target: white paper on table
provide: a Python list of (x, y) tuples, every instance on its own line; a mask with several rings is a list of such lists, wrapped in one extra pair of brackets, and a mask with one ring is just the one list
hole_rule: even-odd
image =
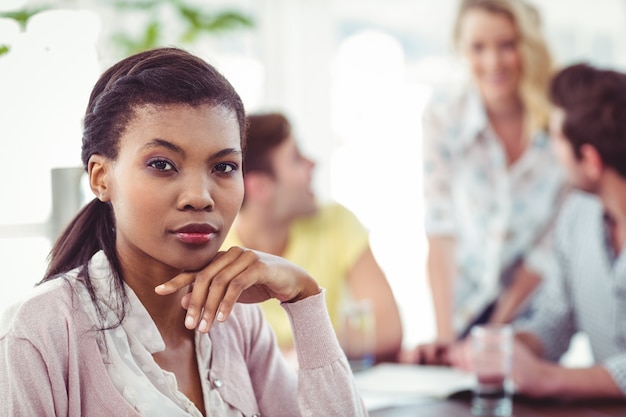
[(435, 398), (419, 396), (412, 394), (400, 394), (378, 393), (368, 392), (361, 395), (365, 406), (368, 411), (372, 411), (401, 406), (406, 405), (410, 405), (430, 403), (437, 401)]
[(441, 399), (461, 391), (472, 389), (475, 378), (471, 375), (450, 367), (394, 364), (380, 364), (355, 374), (356, 385), (368, 408), (372, 409), (409, 402), (413, 400), (421, 402), (430, 399)]

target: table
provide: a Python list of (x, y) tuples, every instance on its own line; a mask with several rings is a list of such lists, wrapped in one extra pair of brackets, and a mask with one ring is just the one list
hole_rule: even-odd
[[(601, 400), (593, 401), (578, 401), (538, 400), (515, 396), (513, 403), (513, 417), (626, 417), (626, 401)], [(471, 392), (461, 392), (446, 399), (420, 402), (412, 405), (406, 405), (373, 411), (370, 412), (370, 417), (471, 417), (470, 408)]]

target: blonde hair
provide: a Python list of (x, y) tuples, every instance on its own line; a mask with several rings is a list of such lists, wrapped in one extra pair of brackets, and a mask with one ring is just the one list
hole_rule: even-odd
[(525, 111), (526, 123), (529, 133), (547, 129), (550, 106), (547, 91), (554, 69), (553, 61), (546, 42), (541, 31), (541, 20), (538, 10), (525, 0), (461, 0), (454, 26), (454, 43), (458, 48), (462, 20), (466, 13), (471, 10), (479, 9), (508, 16), (517, 28), (520, 54), (522, 61), (522, 77), (520, 85), (520, 95)]

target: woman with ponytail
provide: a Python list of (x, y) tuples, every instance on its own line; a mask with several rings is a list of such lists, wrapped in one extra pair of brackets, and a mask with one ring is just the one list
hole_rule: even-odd
[[(177, 48), (158, 48), (126, 58), (105, 71), (92, 91), (84, 120), (82, 159), (95, 198), (80, 211), (52, 247), (48, 271), (32, 295), (7, 309), (0, 319), (0, 416), (198, 416), (295, 416), (306, 415), (367, 416), (356, 390), (349, 365), (337, 341), (324, 303), (324, 291), (305, 270), (281, 258), (235, 246), (225, 252), (219, 251), (243, 200), (242, 156), (245, 146), (246, 119), (242, 102), (232, 86), (216, 69), (197, 57)], [(256, 303), (272, 298), (277, 299), (290, 317), (299, 360), (298, 375), (284, 361), (271, 330)]]

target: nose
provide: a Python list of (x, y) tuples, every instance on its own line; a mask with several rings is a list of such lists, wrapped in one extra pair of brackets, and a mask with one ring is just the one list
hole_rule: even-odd
[(498, 54), (496, 50), (491, 49), (485, 53), (484, 64), (485, 62), (485, 67), (490, 70), (495, 69), (493, 68), (497, 66), (498, 58)]
[(209, 211), (213, 210), (215, 203), (211, 191), (211, 187), (212, 183), (206, 174), (202, 175), (187, 176), (181, 181), (182, 193), (181, 191), (178, 204), (178, 208), (182, 210), (186, 210), (201, 211), (205, 210)]
[(498, 69), (502, 60), (502, 52), (497, 48), (489, 48), (484, 51), (482, 60), (483, 66), (487, 70), (493, 71)]

